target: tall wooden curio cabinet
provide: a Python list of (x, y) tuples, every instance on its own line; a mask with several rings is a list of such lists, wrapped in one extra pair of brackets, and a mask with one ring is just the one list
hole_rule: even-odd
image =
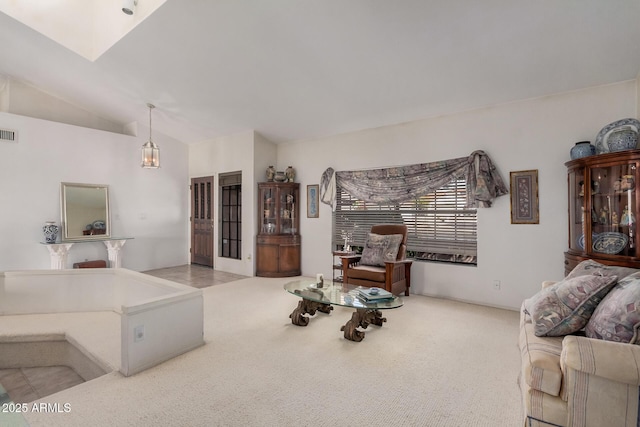
[(301, 275), (300, 263), (301, 257), (301, 241), (299, 231), (299, 183), (266, 182), (258, 184), (258, 222), (259, 232), (257, 236), (256, 253), (256, 275), (264, 277), (281, 277)]
[(569, 208), (569, 248), (565, 255), (565, 276), (580, 262), (586, 259), (591, 259), (604, 264), (640, 268), (640, 254), (637, 222), (640, 204), (637, 188), (640, 166), (640, 150), (628, 150), (591, 156), (570, 161), (565, 164), (568, 170)]

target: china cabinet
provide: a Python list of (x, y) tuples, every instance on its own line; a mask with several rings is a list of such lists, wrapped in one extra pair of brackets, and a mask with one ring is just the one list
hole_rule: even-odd
[(612, 264), (640, 268), (640, 253), (636, 222), (640, 205), (636, 186), (640, 164), (640, 150), (628, 150), (619, 152), (603, 154), (576, 159), (565, 163), (568, 169), (569, 225), (569, 248), (565, 255), (565, 274), (569, 273), (581, 260), (591, 259), (604, 264)]
[(299, 233), (299, 183), (291, 183), (267, 182), (258, 184), (258, 225), (259, 229), (256, 246), (256, 275), (264, 277), (276, 277), (297, 276), (301, 274), (300, 264), (301, 252), (301, 241)]

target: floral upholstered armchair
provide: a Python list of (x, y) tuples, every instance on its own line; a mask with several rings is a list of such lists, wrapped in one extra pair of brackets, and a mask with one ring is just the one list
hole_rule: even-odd
[(397, 295), (403, 292), (408, 296), (410, 285), (410, 272), (412, 261), (405, 259), (406, 254), (407, 226), (396, 224), (380, 224), (372, 227), (361, 255), (355, 255), (342, 257), (343, 283), (362, 286), (382, 288)]

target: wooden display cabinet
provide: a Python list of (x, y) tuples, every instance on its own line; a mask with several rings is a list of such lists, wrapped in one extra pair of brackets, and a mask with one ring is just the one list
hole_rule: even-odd
[(640, 268), (640, 252), (638, 248), (640, 241), (637, 230), (638, 209), (640, 205), (636, 186), (640, 164), (640, 150), (629, 150), (619, 152), (602, 154), (573, 160), (565, 163), (568, 169), (569, 211), (569, 248), (565, 255), (565, 276), (580, 262), (589, 258), (606, 265), (617, 265)]
[(256, 275), (263, 277), (278, 277), (297, 276), (301, 275), (300, 263), (301, 257), (301, 241), (299, 231), (299, 183), (290, 183), (267, 182), (258, 184), (258, 220), (259, 232), (257, 236), (256, 251)]

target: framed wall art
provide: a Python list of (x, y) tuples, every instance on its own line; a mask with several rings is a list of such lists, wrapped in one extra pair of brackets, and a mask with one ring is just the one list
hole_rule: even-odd
[(314, 185), (307, 185), (307, 218), (319, 218), (319, 184)]
[(511, 224), (539, 224), (539, 210), (538, 187), (538, 170), (526, 170), (524, 171), (514, 171), (510, 172), (511, 219)]

